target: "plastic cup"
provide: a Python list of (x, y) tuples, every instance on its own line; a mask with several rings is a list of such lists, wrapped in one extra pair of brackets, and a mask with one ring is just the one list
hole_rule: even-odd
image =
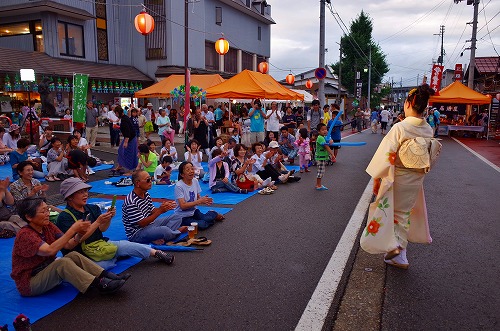
[(193, 239), (195, 236), (195, 227), (193, 226), (189, 226), (188, 229), (188, 237), (189, 239)]
[(194, 234), (197, 235), (198, 233), (198, 224), (197, 222), (193, 222), (189, 224), (194, 227), (195, 227)]

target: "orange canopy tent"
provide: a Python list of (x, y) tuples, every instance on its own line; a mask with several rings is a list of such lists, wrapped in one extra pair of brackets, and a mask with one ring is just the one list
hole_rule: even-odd
[(439, 91), (439, 95), (431, 96), (428, 103), (462, 104), (472, 104), (476, 105), (485, 104), (491, 104), (491, 97), (480, 93), (473, 90), (458, 81), (456, 81)]
[(281, 100), (303, 100), (304, 96), (284, 87), (269, 75), (248, 70), (244, 70), (231, 78), (215, 86), (211, 87), (206, 90), (206, 97), (212, 99), (220, 98), (241, 99), (250, 99), (259, 98)]
[[(185, 81), (184, 75), (171, 75), (155, 84), (149, 87), (136, 92), (134, 94), (136, 98), (170, 98), (170, 92), (180, 85), (184, 85)], [(197, 86), (205, 90), (210, 87), (218, 84), (224, 82), (224, 80), (219, 74), (215, 74), (199, 75), (194, 74), (189, 77), (191, 78), (190, 82), (191, 86)]]

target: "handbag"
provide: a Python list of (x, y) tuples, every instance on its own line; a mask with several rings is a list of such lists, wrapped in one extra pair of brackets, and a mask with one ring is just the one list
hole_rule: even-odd
[(118, 247), (115, 245), (104, 240), (104, 239), (100, 239), (87, 244), (85, 241), (81, 243), (81, 247), (84, 254), (91, 259), (98, 262), (105, 260), (109, 260), (115, 257)]
[[(87, 244), (84, 240), (81, 244), (82, 252), (89, 258), (97, 262), (105, 260), (109, 260), (115, 257), (118, 247), (115, 245), (104, 240), (105, 239), (100, 239)], [(72, 217), (75, 222), (79, 220), (77, 220), (73, 213), (66, 208), (61, 212), (65, 212), (72, 216)]]

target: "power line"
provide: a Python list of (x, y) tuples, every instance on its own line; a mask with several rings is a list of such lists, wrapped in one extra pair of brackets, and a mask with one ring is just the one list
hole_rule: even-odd
[[(500, 56), (496, 49), (491, 36), (491, 32), (489, 30), (488, 21), (485, 26), (486, 26), (488, 33), (493, 49), (498, 56)], [(486, 16), (486, 12), (484, 11), (485, 7), (484, 2), (483, 4), (483, 12), (485, 20), (485, 21), (487, 20)]]

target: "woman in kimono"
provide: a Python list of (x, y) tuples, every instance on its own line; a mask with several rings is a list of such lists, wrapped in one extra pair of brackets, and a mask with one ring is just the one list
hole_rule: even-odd
[(406, 269), (409, 265), (406, 253), (408, 241), (420, 243), (432, 243), (429, 231), (423, 185), (426, 169), (413, 169), (404, 167), (398, 154), (401, 144), (405, 141), (416, 137), (433, 138), (433, 131), (424, 118), (424, 114), (429, 98), (435, 92), (426, 83), (410, 91), (404, 105), (405, 119), (394, 125), (382, 141), (366, 170), (374, 180), (374, 186), (373, 191), (377, 198), (370, 206), (367, 225), (361, 239), (361, 245), (364, 250), (373, 254), (385, 253), (384, 260), (387, 264)]

